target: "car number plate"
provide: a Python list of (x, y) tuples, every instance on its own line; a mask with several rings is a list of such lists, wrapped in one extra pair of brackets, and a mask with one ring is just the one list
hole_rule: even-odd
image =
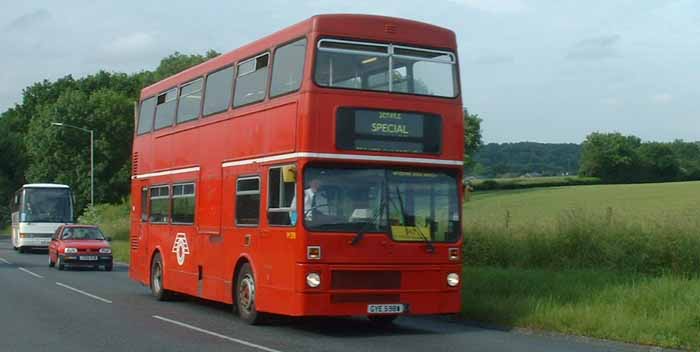
[(96, 256), (79, 256), (80, 261), (81, 260), (90, 261), (94, 261), (98, 260), (98, 257)]
[(405, 312), (405, 306), (402, 304), (369, 304), (367, 310), (367, 314), (397, 314)]

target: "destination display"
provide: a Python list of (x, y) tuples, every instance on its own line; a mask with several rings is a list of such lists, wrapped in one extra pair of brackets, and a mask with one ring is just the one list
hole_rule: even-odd
[(396, 152), (409, 153), (423, 153), (438, 154), (441, 149), (441, 119), (439, 115), (420, 113), (351, 108), (339, 108), (337, 116), (336, 141), (338, 149)]

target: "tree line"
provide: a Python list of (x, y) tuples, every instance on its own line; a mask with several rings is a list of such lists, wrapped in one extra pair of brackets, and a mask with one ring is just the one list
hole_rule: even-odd
[(598, 177), (604, 182), (615, 183), (659, 182), (675, 181), (700, 180), (700, 142), (687, 142), (680, 140), (668, 143), (654, 142), (643, 142), (639, 137), (617, 133), (601, 133), (597, 132), (588, 135), (582, 146), (579, 175)]
[(479, 148), (473, 159), (473, 164), (465, 170), (470, 175), (493, 178), (498, 177), (516, 177), (527, 174), (547, 176), (564, 175), (576, 175), (579, 168), (579, 160), (581, 152), (581, 145), (572, 143), (558, 143), (516, 142), (518, 143), (488, 143)]
[(24, 183), (43, 182), (53, 182), (71, 185), (76, 197), (76, 209), (82, 211), (89, 202), (90, 186), (90, 140), (88, 134), (74, 129), (52, 126), (51, 122), (59, 122), (94, 130), (95, 188), (95, 203), (117, 202), (129, 193), (131, 169), (131, 152), (134, 123), (134, 103), (138, 100), (141, 89), (162, 79), (219, 55), (211, 50), (203, 55), (185, 55), (177, 52), (161, 60), (157, 68), (151, 72), (147, 70), (132, 74), (102, 71), (77, 79), (69, 75), (54, 81), (43, 80), (23, 89), (21, 102), (0, 114), (0, 227), (9, 221), (9, 202), (14, 191)]

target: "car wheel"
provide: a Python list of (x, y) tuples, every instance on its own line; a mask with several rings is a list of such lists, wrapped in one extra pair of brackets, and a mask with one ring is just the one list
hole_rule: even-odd
[(163, 287), (163, 272), (164, 274), (162, 259), (159, 253), (154, 257), (151, 269), (151, 277), (150, 284), (152, 295), (160, 301), (167, 301), (172, 299), (172, 293)]
[(256, 306), (256, 286), (255, 279), (249, 264), (245, 262), (240, 270), (237, 278), (236, 303), (238, 314), (243, 321), (251, 325), (261, 324), (265, 315), (257, 311)]
[(105, 265), (105, 271), (111, 272), (112, 270), (113, 272), (113, 263), (108, 263), (110, 264)]
[(48, 260), (48, 266), (50, 267), (54, 267), (55, 263), (52, 261), (51, 256), (49, 253)]
[(57, 265), (58, 270), (63, 270), (65, 269), (65, 265), (61, 256), (57, 256), (56, 267)]
[(396, 315), (370, 315), (372, 316), (368, 316), (368, 318), (373, 325), (380, 327), (388, 327), (393, 325), (398, 316)]

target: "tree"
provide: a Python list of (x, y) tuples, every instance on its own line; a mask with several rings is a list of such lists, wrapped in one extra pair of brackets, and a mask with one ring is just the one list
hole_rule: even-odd
[(637, 137), (633, 136), (624, 136), (619, 133), (600, 133), (596, 132), (588, 135), (582, 146), (581, 162), (579, 173), (583, 176), (589, 176), (598, 177), (605, 182), (618, 183), (631, 182), (635, 182), (640, 180), (641, 161), (637, 151), (641, 144), (641, 140)]
[(471, 168), (474, 164), (474, 154), (480, 149), (483, 144), (481, 126), (482, 119), (476, 114), (469, 114), (466, 108), (463, 110), (464, 128), (464, 162), (465, 168)]
[(75, 79), (69, 75), (52, 82), (47, 80), (36, 83), (24, 89), (22, 102), (0, 115), (0, 148), (4, 156), (0, 160), (0, 223), (5, 222), (6, 205), (15, 189), (25, 182), (56, 182), (70, 184), (76, 194), (77, 210), (82, 210), (89, 200), (90, 183), (89, 136), (83, 132), (51, 126), (51, 122), (60, 122), (95, 130), (95, 202), (115, 202), (129, 193), (131, 146), (133, 135), (133, 103), (138, 100), (141, 88), (219, 55), (216, 51), (210, 50), (204, 55), (175, 53), (163, 59), (155, 71), (143, 71), (136, 74), (112, 73), (101, 71), (83, 78)]

